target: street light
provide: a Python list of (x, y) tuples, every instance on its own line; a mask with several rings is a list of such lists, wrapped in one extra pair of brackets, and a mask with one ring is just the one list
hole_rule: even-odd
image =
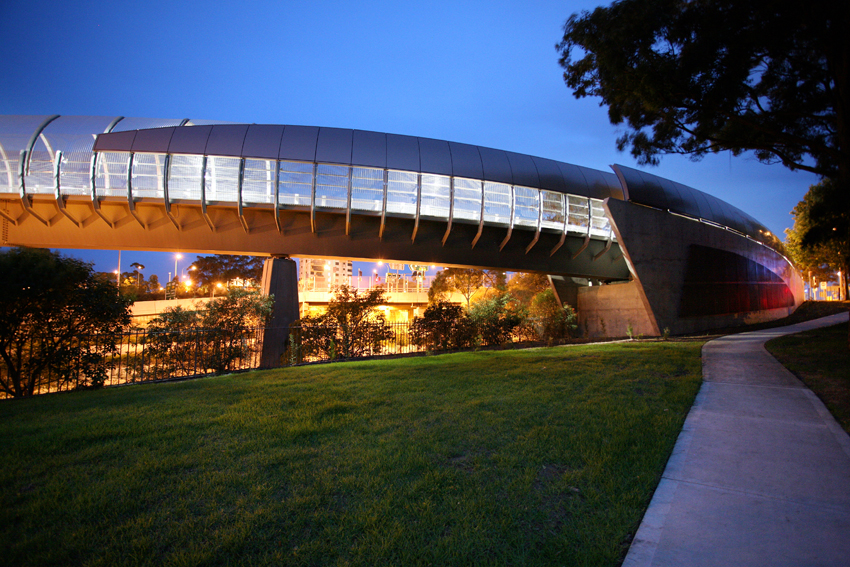
[(180, 259), (182, 259), (182, 254), (179, 253), (175, 254), (175, 261), (174, 278), (179, 279), (177, 268), (179, 258)]
[(223, 287), (222, 283), (218, 282), (213, 286), (212, 287), (211, 297), (214, 298), (215, 296), (216, 288), (220, 289)]
[(141, 270), (145, 269), (145, 266), (135, 262), (130, 265), (130, 266), (134, 268), (137, 272), (137, 291), (140, 287), (140, 280)]

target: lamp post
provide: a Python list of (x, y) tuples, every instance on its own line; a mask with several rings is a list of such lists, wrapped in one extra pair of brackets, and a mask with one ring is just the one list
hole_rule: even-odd
[(134, 268), (136, 270), (137, 274), (137, 290), (141, 289), (140, 288), (140, 279), (141, 271), (146, 267), (136, 262), (135, 262), (130, 265), (130, 266)]
[(178, 253), (176, 254), (175, 255), (175, 260), (174, 277), (179, 280), (179, 273), (177, 270), (178, 260), (182, 258), (182, 254)]
[(212, 286), (211, 285), (212, 289), (211, 296), (213, 299), (215, 296), (216, 288), (222, 289), (221, 288), (223, 287), (221, 283), (219, 282)]

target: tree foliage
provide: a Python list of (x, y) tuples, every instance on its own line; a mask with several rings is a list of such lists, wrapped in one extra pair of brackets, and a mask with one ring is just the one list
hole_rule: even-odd
[(526, 308), (530, 306), (532, 299), (538, 294), (551, 288), (548, 278), (546, 274), (517, 272), (507, 283), (507, 291), (511, 294), (513, 301)]
[(264, 296), (257, 292), (231, 287), (224, 296), (209, 300), (204, 309), (190, 310), (179, 306), (168, 308), (148, 323), (147, 339), (144, 355), (145, 359), (137, 361), (137, 374), (147, 374), (147, 379), (189, 375), (211, 372), (218, 374), (238, 369), (240, 363), (257, 353), (260, 345), (256, 339), (255, 328), (265, 325), (271, 313), (274, 301), (273, 296)]
[(850, 131), (847, 114), (850, 110), (850, 54), (845, 37), (850, 26), (850, 3), (831, 0), (815, 0), (804, 5), (764, 0), (720, 0), (685, 2), (678, 0), (620, 0), (608, 6), (572, 15), (565, 23), (563, 41), (557, 45), (565, 81), (577, 97), (597, 96), (607, 106), (610, 122), (628, 127), (617, 143), (621, 150), (629, 147), (640, 163), (657, 163), (659, 153), (683, 153), (698, 158), (709, 152), (729, 150), (736, 154), (752, 149), (759, 160), (842, 180), (845, 189), (850, 171)]
[(235, 255), (215, 255), (211, 256), (199, 256), (192, 265), (196, 268), (192, 272), (192, 277), (195, 282), (204, 289), (208, 290), (218, 282), (224, 283), (236, 279), (259, 281), (262, 275), (264, 258), (260, 257)]
[(533, 299), (529, 310), (534, 330), (540, 339), (552, 343), (576, 336), (578, 328), (576, 314), (572, 307), (567, 305), (560, 306), (554, 292), (551, 288), (538, 293)]
[[(510, 293), (504, 293), (499, 295), (482, 299), (473, 304), (469, 312), (469, 318), (479, 337), (482, 345), (488, 346), (501, 345), (510, 341), (516, 333), (521, 332), (528, 319), (528, 310), (518, 302), (514, 301)], [(529, 338), (522, 333), (521, 339)]]
[(97, 277), (90, 264), (47, 250), (20, 248), (13, 248), (0, 253), (0, 388), (12, 397), (31, 396), (48, 380), (59, 385), (75, 381), (82, 386), (102, 386), (109, 368), (109, 355), (117, 350), (116, 346), (123, 328), (130, 323), (129, 299), (119, 294), (114, 280)]
[[(483, 286), (488, 279), (488, 274), (483, 270), (472, 268), (446, 268), (436, 275), (429, 289), (429, 302), (433, 303), (443, 298), (448, 294), (455, 292), (463, 296), (469, 309), (472, 296)], [(498, 278), (491, 278), (498, 282)]]
[(409, 333), (413, 344), (434, 351), (456, 350), (473, 346), (475, 342), (475, 331), (462, 306), (446, 301), (438, 300), (428, 305), (422, 317), (416, 317), (412, 322)]
[(385, 290), (381, 288), (372, 288), (362, 293), (357, 289), (347, 285), (341, 285), (335, 292), (328, 305), (326, 312), (318, 316), (304, 316), (294, 324), (300, 329), (300, 335), (295, 340), (300, 351), (300, 356), (326, 358), (351, 358), (379, 354), (383, 349), (383, 343), (393, 337), (393, 332), (387, 324), (384, 314), (376, 308), (386, 302)]
[[(799, 269), (805, 273), (811, 273), (823, 281), (839, 270), (846, 274), (850, 266), (850, 205), (847, 194), (841, 194), (834, 181), (826, 180), (811, 187), (803, 199), (793, 208), (794, 227), (786, 230), (786, 249)], [(834, 203), (845, 200), (845, 206), (834, 207)], [(847, 297), (847, 289), (845, 285), (844, 296)]]

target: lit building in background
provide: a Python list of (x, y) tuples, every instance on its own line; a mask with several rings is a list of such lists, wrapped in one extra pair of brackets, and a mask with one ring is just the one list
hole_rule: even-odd
[(350, 285), (353, 268), (352, 260), (335, 260), (316, 258), (299, 258), (299, 284), (302, 289), (315, 290), (328, 290), (341, 285)]

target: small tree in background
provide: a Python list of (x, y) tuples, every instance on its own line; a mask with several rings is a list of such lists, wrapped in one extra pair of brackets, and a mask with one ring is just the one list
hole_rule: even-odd
[(110, 366), (108, 355), (117, 351), (117, 345), (122, 329), (130, 323), (129, 300), (118, 293), (114, 281), (96, 275), (90, 264), (47, 250), (22, 248), (13, 248), (0, 253), (0, 389), (14, 397), (30, 396), (49, 379), (61, 385), (76, 381), (79, 386), (98, 386), (103, 384)]
[(456, 292), (462, 295), (466, 301), (468, 311), (472, 296), (485, 284), (486, 274), (483, 270), (472, 268), (448, 268), (439, 272), (430, 286), (428, 296), (431, 303), (441, 300), (445, 295)]
[(317, 356), (325, 358), (351, 358), (381, 353), (383, 342), (393, 338), (393, 333), (387, 324), (384, 314), (376, 308), (386, 302), (385, 290), (380, 288), (372, 288), (362, 293), (357, 289), (345, 284), (336, 289), (325, 313), (319, 316), (305, 316), (294, 324), (300, 327), (300, 351), (305, 356)]

